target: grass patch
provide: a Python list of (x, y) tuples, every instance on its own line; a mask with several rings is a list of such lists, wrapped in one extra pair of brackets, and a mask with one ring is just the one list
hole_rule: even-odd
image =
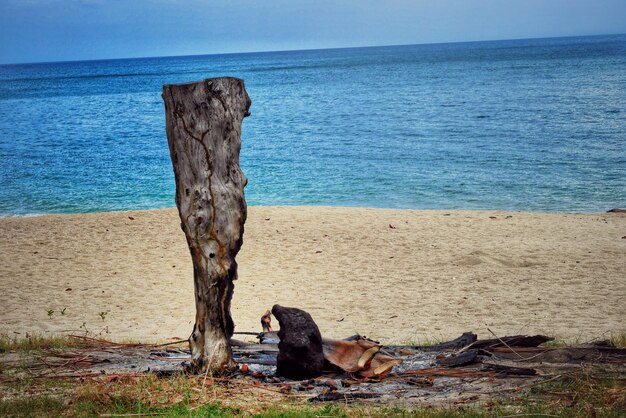
[(40, 417), (61, 416), (65, 411), (66, 407), (61, 399), (49, 396), (31, 396), (27, 397), (8, 400), (0, 400), (0, 416), (5, 417)]
[(610, 335), (609, 341), (616, 347), (622, 348), (626, 348), (626, 331), (622, 331), (624, 332), (614, 333)]
[(401, 340), (397, 344), (402, 346), (425, 347), (429, 347), (434, 346), (446, 341), (435, 338), (425, 337), (421, 339), (409, 339)]
[(72, 402), (71, 415), (82, 416), (91, 416), (103, 414), (151, 414), (169, 417), (235, 417), (244, 416), (267, 417), (344, 417), (349, 416), (343, 409), (333, 405), (313, 406), (304, 402), (268, 396), (264, 393), (246, 391), (246, 386), (240, 386), (235, 382), (224, 381), (217, 383), (211, 380), (204, 387), (203, 379), (196, 376), (177, 376), (161, 379), (151, 375), (146, 377), (121, 379), (113, 382), (92, 381), (78, 387)]
[(623, 380), (614, 377), (606, 378), (601, 374), (580, 373), (535, 386), (524, 394), (507, 400), (489, 401), (470, 406), (426, 407), (404, 406), (387, 407), (364, 404), (334, 404), (312, 405), (303, 400), (271, 397), (265, 398), (263, 392), (249, 392), (235, 384), (214, 384), (203, 387), (200, 379), (196, 376), (180, 376), (162, 379), (151, 376), (133, 379), (129, 378), (108, 382), (104, 380), (95, 380), (82, 383), (74, 382), (74, 389), (52, 396), (47, 394), (29, 395), (21, 398), (0, 400), (0, 416), (14, 417), (29, 416), (59, 416), (90, 417), (104, 414), (117, 415), (141, 414), (169, 417), (234, 417), (247, 416), (263, 418), (318, 417), (362, 417), (471, 418), (516, 416), (601, 417), (622, 417), (626, 407), (626, 388)]
[(169, 406), (153, 406), (147, 405), (140, 401), (126, 402), (117, 400), (107, 407), (85, 401), (81, 401), (74, 406), (71, 411), (65, 412), (78, 417), (89, 417), (101, 415), (138, 415), (173, 417), (232, 417), (237, 416), (236, 411), (233, 411), (229, 408), (224, 408), (217, 404), (207, 404), (201, 405), (195, 408), (185, 404), (177, 404)]
[(541, 346), (552, 348), (560, 348), (585, 345), (601, 342), (605, 342), (612, 346), (619, 348), (626, 348), (626, 330), (621, 332), (617, 332), (611, 333), (600, 338), (591, 339), (585, 340), (581, 338), (565, 339), (556, 339), (545, 343)]
[(560, 379), (535, 386), (528, 395), (527, 399), (530, 404), (540, 406), (544, 410), (559, 414), (559, 416), (588, 416), (623, 417), (626, 410), (626, 385), (624, 379), (613, 376), (608, 377), (601, 369), (590, 371), (583, 371)]
[(26, 338), (16, 337), (10, 337), (6, 335), (0, 335), (0, 353), (10, 351), (28, 351), (50, 349), (77, 348), (83, 348), (87, 346), (84, 340), (68, 336), (52, 336), (30, 335)]
[(5, 334), (0, 334), (0, 353), (11, 351), (21, 352), (26, 351), (53, 349), (63, 349), (86, 348), (108, 344), (115, 346), (118, 345), (143, 345), (143, 343), (135, 340), (111, 341), (94, 338), (89, 335), (55, 335), (51, 336), (33, 335), (29, 335), (24, 338), (16, 336), (11, 337)]

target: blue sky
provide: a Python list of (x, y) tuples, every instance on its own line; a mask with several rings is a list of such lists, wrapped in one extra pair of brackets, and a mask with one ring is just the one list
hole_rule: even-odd
[(445, 42), (622, 33), (626, 33), (626, 0), (337, 0), (178, 0), (0, 0), (0, 63), (32, 62), (219, 53)]

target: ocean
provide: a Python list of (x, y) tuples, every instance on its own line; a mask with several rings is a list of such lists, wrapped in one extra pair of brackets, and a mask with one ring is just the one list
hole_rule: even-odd
[(591, 212), (626, 206), (626, 35), (380, 47), (30, 64), (0, 66), (0, 216), (144, 209), (174, 206), (174, 181), (165, 132), (161, 85), (227, 75), (244, 79), (252, 104), (250, 117), (243, 120), (241, 166), (249, 180), (245, 193), (249, 205), (318, 205), (426, 209), (493, 209), (531, 211)]

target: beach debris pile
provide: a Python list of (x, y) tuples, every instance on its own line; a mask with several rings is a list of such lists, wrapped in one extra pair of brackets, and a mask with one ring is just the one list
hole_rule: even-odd
[[(353, 374), (361, 378), (380, 378), (389, 373), (394, 366), (403, 363), (400, 359), (380, 352), (381, 347), (378, 342), (357, 335), (341, 340), (322, 338), (319, 328), (308, 313), (297, 308), (283, 307), (275, 304), (271, 311), (278, 321), (281, 329), (277, 332), (278, 346), (277, 365), (276, 375), (294, 379), (304, 379), (319, 376), (325, 369), (335, 369)], [(271, 329), (271, 324), (266, 312), (262, 319), (262, 325)]]
[[(603, 373), (626, 374), (626, 349), (613, 347), (605, 341), (573, 347), (544, 347), (553, 338), (540, 335), (520, 335), (478, 340), (476, 334), (468, 332), (451, 341), (427, 346), (407, 345), (386, 346), (358, 334), (342, 340), (324, 339), (308, 313), (296, 308), (288, 308), (275, 305), (271, 312), (278, 320), (281, 330), (273, 332), (270, 315), (264, 314), (263, 333), (239, 333), (257, 335), (260, 343), (231, 340), (233, 357), (238, 364), (237, 370), (226, 376), (213, 376), (210, 383), (274, 393), (278, 396), (305, 398), (312, 402), (376, 402), (390, 404), (395, 402), (434, 405), (492, 400), (574, 372), (584, 367), (602, 366)], [(48, 350), (44, 357), (17, 359), (1, 355), (0, 364), (6, 361), (26, 364), (25, 370), (32, 379), (103, 379), (108, 382), (118, 379), (136, 379), (152, 374), (163, 378), (187, 372), (192, 354), (184, 341), (161, 344), (121, 344), (84, 336), (74, 336), (84, 342), (83, 347), (69, 350)], [(0, 375), (0, 382), (12, 377)], [(207, 376), (197, 376), (205, 382)]]
[[(232, 352), (241, 369), (233, 376), (250, 379), (286, 395), (307, 396), (311, 402), (351, 402), (362, 401), (386, 403), (400, 402), (427, 405), (451, 403), (457, 404), (497, 398), (567, 374), (583, 367), (598, 365), (614, 368), (617, 373), (626, 373), (626, 349), (613, 347), (606, 341), (575, 347), (547, 347), (541, 346), (554, 338), (541, 335), (520, 335), (479, 339), (475, 333), (467, 332), (453, 340), (426, 346), (385, 346), (363, 336), (355, 335), (342, 340), (322, 339), (324, 367), (316, 376), (292, 378), (281, 375), (277, 368), (281, 348), (279, 331), (258, 333), (260, 344), (236, 342)], [(281, 330), (286, 317), (283, 310), (292, 308), (275, 307)], [(308, 338), (317, 333), (309, 330), (302, 335)], [(270, 326), (270, 317), (266, 316), (264, 322)], [(292, 352), (290, 362), (298, 356)], [(297, 345), (289, 348), (297, 352)], [(313, 325), (307, 319), (308, 327)]]

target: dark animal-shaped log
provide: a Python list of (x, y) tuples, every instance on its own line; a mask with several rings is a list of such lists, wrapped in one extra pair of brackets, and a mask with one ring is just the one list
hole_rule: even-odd
[(167, 137), (176, 181), (176, 202), (193, 263), (195, 292), (196, 317), (193, 331), (189, 339), (192, 356), (192, 367), (196, 370), (226, 371), (235, 367), (229, 342), (234, 330), (234, 325), (230, 312), (230, 305), (234, 287), (233, 282), (237, 277), (237, 265), (235, 258), (241, 246), (247, 212), (243, 189), (248, 181), (239, 166), (242, 120), (248, 113), (251, 102), (245, 89), (243, 80), (227, 77), (222, 77), (192, 83), (163, 86), (163, 99), (165, 104)]
[(301, 379), (320, 376), (324, 363), (324, 358), (321, 333), (310, 315), (305, 311), (295, 308), (291, 308), (274, 305), (271, 312), (278, 320), (280, 327), (278, 334), (280, 341), (278, 346), (279, 352), (277, 359), (277, 375), (295, 379)]

